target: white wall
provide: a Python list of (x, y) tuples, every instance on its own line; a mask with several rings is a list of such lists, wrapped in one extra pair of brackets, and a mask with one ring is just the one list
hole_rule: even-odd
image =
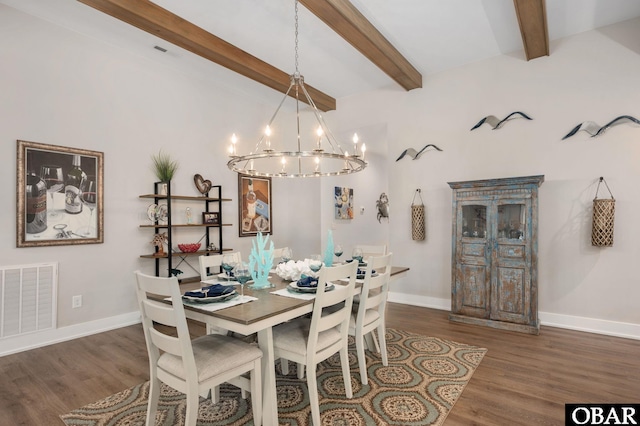
[[(590, 31), (552, 44), (550, 56), (527, 62), (518, 54), (497, 57), (424, 78), (424, 88), (407, 93), (391, 90), (341, 100), (340, 110), (346, 120), (373, 114), (382, 123), (387, 123), (389, 147), (388, 159), (390, 196), (393, 201), (391, 247), (397, 261), (411, 267), (410, 277), (394, 288), (396, 299), (440, 307), (449, 307), (451, 286), (451, 191), (446, 182), (455, 181), (543, 174), (546, 179), (540, 190), (539, 257), (539, 306), (543, 323), (577, 323), (576, 328), (609, 327), (607, 321), (617, 322), (610, 329), (630, 329), (640, 337), (640, 311), (636, 308), (640, 295), (640, 279), (635, 265), (640, 253), (637, 242), (640, 226), (633, 213), (640, 208), (638, 185), (640, 181), (640, 125), (618, 125), (596, 139), (582, 132), (566, 140), (561, 140), (576, 124), (594, 120), (602, 125), (621, 115), (640, 117), (640, 94), (636, 81), (640, 71), (640, 57), (637, 49), (640, 38), (640, 21), (634, 20), (598, 31)], [(611, 248), (597, 248), (590, 245), (592, 202), (599, 176), (604, 176), (616, 198), (615, 243)], [(416, 188), (421, 188), (427, 212), (427, 237), (425, 242), (412, 242), (410, 231), (410, 205)], [(473, 131), (471, 127), (486, 115), (505, 116), (514, 111), (523, 111), (535, 120), (512, 120), (496, 131), (485, 125)], [(407, 147), (419, 148), (433, 142), (445, 151), (430, 151), (417, 161), (394, 159)], [(367, 107), (371, 105), (379, 105), (375, 112)]]

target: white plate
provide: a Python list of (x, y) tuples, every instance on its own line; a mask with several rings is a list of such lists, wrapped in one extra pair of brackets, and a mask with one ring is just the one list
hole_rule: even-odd
[[(240, 285), (240, 284), (235, 277), (229, 277), (224, 273), (219, 273), (218, 276), (219, 282), (220, 280), (222, 281), (217, 283), (225, 285)], [(254, 282), (254, 280), (252, 279), (248, 281), (244, 284), (250, 284)]]
[(226, 281), (236, 281), (238, 280), (234, 277), (232, 277), (228, 276), (225, 272), (222, 272), (217, 275), (218, 278), (223, 280)]
[[(300, 287), (297, 285), (297, 281), (290, 283), (289, 286), (290, 290), (301, 293), (316, 293), (317, 289), (317, 287), (306, 287), (304, 286)], [(325, 286), (325, 291), (330, 291), (334, 289), (335, 288), (334, 284), (330, 284)]]
[(156, 204), (152, 204), (148, 206), (147, 213), (148, 219), (153, 222), (155, 222), (156, 218), (157, 211), (158, 207)]
[(168, 209), (166, 204), (160, 204), (162, 205), (158, 205), (157, 211), (158, 219), (159, 221), (166, 222), (168, 218)]
[(219, 296), (205, 297), (201, 298), (197, 297), (193, 297), (185, 295), (182, 296), (183, 300), (193, 303), (197, 303), (202, 304), (222, 302), (235, 298), (239, 294), (235, 290), (230, 293), (224, 294)]
[[(363, 279), (365, 278), (365, 274), (357, 274), (356, 279), (364, 280)], [(377, 277), (379, 274), (377, 272), (373, 272), (371, 276), (373, 277)]]

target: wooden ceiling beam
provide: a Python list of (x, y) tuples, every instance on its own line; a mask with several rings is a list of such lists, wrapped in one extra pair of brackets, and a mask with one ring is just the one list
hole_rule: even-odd
[(299, 0), (303, 5), (365, 56), (406, 90), (410, 90), (422, 87), (422, 75), (410, 63), (375, 27), (349, 0)]
[(514, 0), (514, 4), (522, 37), (526, 59), (529, 60), (549, 55), (549, 44), (545, 0)]
[[(83, 3), (182, 48), (285, 94), (290, 85), (290, 75), (265, 62), (161, 7), (147, 0), (77, 0)], [(334, 110), (336, 106), (336, 100), (328, 95), (306, 84), (306, 88), (318, 109), (322, 111)], [(306, 101), (303, 96), (301, 100)]]

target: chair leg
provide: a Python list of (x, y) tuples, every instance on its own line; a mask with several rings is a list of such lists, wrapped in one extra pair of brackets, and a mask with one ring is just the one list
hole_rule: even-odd
[(254, 424), (256, 426), (260, 426), (262, 423), (262, 394), (261, 371), (261, 361), (259, 358), (254, 364), (254, 369), (250, 372), (251, 388), (252, 410), (253, 414)]
[(379, 339), (376, 336), (372, 331), (371, 336), (374, 345), (375, 351), (375, 352), (380, 353)]
[(385, 324), (381, 323), (377, 328), (378, 334), (378, 340), (380, 344), (380, 351), (382, 359), (383, 366), (388, 366), (388, 356), (386, 342), (386, 337), (385, 339), (386, 331)]
[(289, 373), (289, 364), (288, 366), (289, 361), (283, 358), (280, 358), (280, 362), (282, 374), (284, 375), (288, 375)]
[(371, 333), (367, 333), (364, 337), (366, 344), (367, 349), (372, 352), (378, 352), (377, 346), (377, 342), (375, 340), (375, 336)]
[(151, 378), (150, 382), (149, 396), (146, 421), (146, 426), (155, 426), (155, 419), (157, 411), (158, 404), (160, 392), (160, 380), (156, 378)]
[(220, 398), (219, 386), (215, 386), (215, 387), (211, 389), (211, 400), (213, 404), (215, 404), (219, 402)]
[(197, 392), (192, 392), (188, 391), (187, 396), (187, 404), (185, 418), (185, 426), (196, 426), (197, 419), (199, 406), (199, 396)]
[(361, 378), (361, 382), (364, 386), (368, 384), (366, 365), (365, 348), (364, 336), (358, 334), (357, 332), (356, 339), (356, 347), (358, 362), (360, 373)]
[(297, 377), (300, 381), (301, 380), (304, 378), (305, 372), (305, 364), (299, 363), (297, 365)]
[[(344, 345), (340, 352), (342, 369), (345, 391), (346, 397), (350, 399), (352, 396), (352, 391), (350, 371), (349, 367), (348, 348), (346, 341)], [(310, 373), (306, 375), (309, 377), (316, 374)]]
[[(307, 374), (307, 383), (309, 395), (309, 399), (311, 410), (312, 420), (312, 424), (316, 426), (321, 426), (318, 391), (316, 377), (314, 373), (315, 369), (315, 366), (308, 366), (309, 374)], [(314, 367), (313, 369), (310, 367)]]

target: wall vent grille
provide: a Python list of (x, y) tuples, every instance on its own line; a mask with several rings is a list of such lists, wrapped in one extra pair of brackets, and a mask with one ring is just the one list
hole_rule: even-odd
[(44, 330), (56, 328), (57, 309), (57, 293), (58, 267), (57, 263), (51, 263), (0, 267), (0, 340)]

